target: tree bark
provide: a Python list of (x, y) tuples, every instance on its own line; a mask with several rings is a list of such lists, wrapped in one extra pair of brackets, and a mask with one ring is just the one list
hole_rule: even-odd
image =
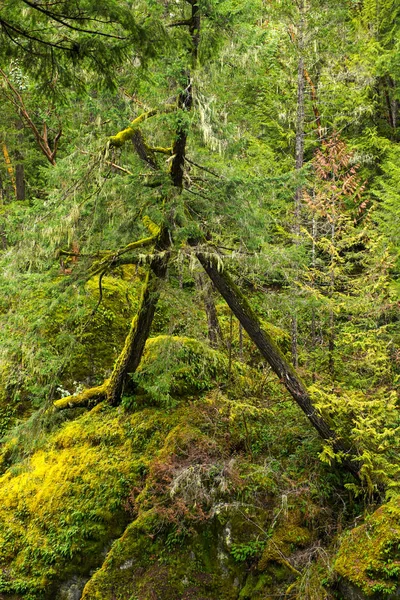
[[(297, 173), (302, 169), (304, 162), (304, 145), (305, 97), (305, 73), (303, 52), (304, 46), (304, 1), (301, 0), (299, 5), (300, 17), (298, 32), (298, 49), (299, 55), (298, 68), (296, 129), (295, 146), (295, 169)], [(295, 191), (294, 212), (294, 223), (295, 245), (300, 244), (301, 218), (302, 187), (299, 183)], [(292, 333), (291, 337), (292, 355), (292, 361), (295, 368), (298, 366), (298, 325), (297, 308), (295, 305), (292, 317)], [(298, 274), (296, 274), (296, 280), (298, 280)], [(296, 298), (296, 291), (294, 294)]]
[(219, 268), (216, 259), (206, 257), (200, 251), (196, 255), (208, 275), (214, 284), (259, 350), (296, 402), (305, 414), (322, 439), (331, 443), (335, 451), (343, 454), (342, 464), (359, 480), (359, 465), (348, 456), (350, 450), (336, 435), (314, 406), (306, 387), (291, 365), (287, 361), (282, 353), (272, 338), (262, 327), (258, 319), (245, 298), (227, 273)]
[(16, 200), (23, 201), (25, 200), (25, 187), (24, 168), (24, 164), (20, 163), (16, 165)]
[[(171, 231), (174, 223), (174, 210), (173, 207), (165, 217), (168, 227), (165, 223), (160, 229), (155, 246), (155, 255), (151, 260), (137, 315), (133, 320), (124, 347), (115, 364), (111, 377), (101, 386), (87, 390), (75, 396), (71, 396), (54, 402), (55, 408), (59, 410), (73, 406), (79, 406), (93, 404), (106, 398), (111, 405), (115, 406), (120, 403), (126, 381), (129, 375), (135, 372), (141, 360), (147, 339), (148, 339), (163, 281), (166, 277), (170, 246), (172, 242), (172, 235)], [(184, 170), (187, 136), (187, 132), (183, 123), (178, 122), (175, 139), (173, 145), (169, 173), (173, 191), (164, 201), (167, 208), (174, 194), (180, 194), (183, 188)], [(138, 127), (141, 122), (155, 115), (157, 111), (153, 110), (138, 117), (129, 127), (110, 138), (110, 144), (119, 147), (131, 139), (140, 158), (147, 164), (155, 169), (158, 168), (152, 149), (146, 145)], [(192, 19), (187, 23), (192, 37), (192, 62), (196, 60), (200, 26), (200, 15), (197, 3), (193, 0), (192, 4)], [(185, 72), (187, 79), (187, 87), (179, 93), (178, 108), (182, 111), (191, 111), (193, 100), (190, 72)]]

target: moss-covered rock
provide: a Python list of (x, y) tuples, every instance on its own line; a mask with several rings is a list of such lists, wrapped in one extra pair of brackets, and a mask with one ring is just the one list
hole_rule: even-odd
[(382, 506), (366, 519), (365, 523), (347, 532), (344, 536), (334, 564), (335, 572), (344, 581), (339, 585), (344, 590), (351, 588), (355, 598), (368, 598), (379, 599), (396, 597), (400, 586), (400, 497), (396, 497), (386, 504)]
[[(29, 458), (11, 466), (0, 479), (0, 563), (2, 570), (0, 578), (0, 594), (21, 594), (25, 599), (53, 598), (55, 588), (68, 577), (85, 573), (98, 564), (105, 546), (114, 538), (120, 535), (129, 519), (125, 504), (129, 491), (136, 486), (140, 486), (150, 458), (170, 428), (174, 426), (179, 415), (160, 415), (157, 411), (145, 410), (129, 419), (125, 415), (100, 407), (74, 421), (64, 424), (60, 431), (50, 436), (44, 447)], [(151, 449), (144, 443), (137, 449), (129, 434), (131, 429), (147, 428), (153, 423), (153, 431), (164, 432), (157, 438), (156, 432), (151, 438)]]
[[(191, 338), (160, 335), (147, 341), (142, 361), (133, 378), (140, 391), (145, 393), (153, 401), (166, 407), (173, 404), (181, 397), (189, 398), (211, 389), (216, 383), (223, 384), (228, 381), (230, 374), (228, 370), (228, 360), (224, 354), (212, 349), (204, 343)], [(234, 368), (236, 374), (239, 368), (236, 364)]]
[[(0, 456), (0, 592), (1, 600), (64, 600), (63, 594), (79, 594), (85, 581), (84, 600), (239, 600), (262, 600), (284, 592), (298, 575), (267, 553), (270, 538), (276, 540), (292, 565), (292, 554), (311, 543), (306, 526), (312, 504), (307, 486), (302, 483), (294, 495), (295, 504), (288, 503), (282, 512), (282, 489), (297, 485), (293, 475), (305, 466), (299, 447), (310, 442), (305, 434), (307, 426), (296, 420), (296, 452), (283, 452), (281, 440), (282, 425), (288, 421), (288, 410), (274, 409), (266, 399), (262, 373), (228, 361), (224, 355), (193, 339), (161, 336), (149, 340), (138, 374), (136, 392), (117, 409), (99, 405), (90, 412), (52, 413), (44, 429), (26, 423), (23, 438), (21, 429), (4, 444)], [(34, 434), (41, 438), (34, 443), (22, 443)], [(264, 552), (265, 571), (256, 568)], [(167, 377), (167, 387), (162, 387), (163, 377)], [(307, 473), (318, 465), (307, 466)], [(294, 509), (297, 519), (289, 518)]]
[(159, 517), (151, 511), (144, 514), (128, 527), (121, 539), (114, 544), (103, 566), (92, 578), (86, 586), (82, 598), (84, 600), (125, 600), (129, 598), (171, 600), (184, 599), (191, 600), (214, 599), (233, 600), (237, 598), (245, 573), (243, 568), (238, 568), (229, 557), (228, 551), (219, 539), (223, 528), (210, 527), (200, 532), (193, 532), (190, 538), (170, 535), (166, 538), (159, 535), (160, 525)]

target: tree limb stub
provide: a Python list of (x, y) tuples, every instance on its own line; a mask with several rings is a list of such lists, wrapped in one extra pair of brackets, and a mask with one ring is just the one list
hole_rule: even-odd
[(332, 444), (334, 450), (342, 455), (342, 464), (355, 478), (360, 479), (359, 471), (360, 465), (349, 457), (349, 448), (336, 435), (314, 406), (307, 388), (293, 368), (288, 362), (270, 335), (262, 328), (259, 320), (242, 294), (227, 272), (221, 269), (221, 265), (215, 257), (206, 256), (198, 251), (196, 255), (199, 261), (219, 292), (227, 303), (263, 356), (289, 392), (295, 401), (305, 414), (322, 439)]

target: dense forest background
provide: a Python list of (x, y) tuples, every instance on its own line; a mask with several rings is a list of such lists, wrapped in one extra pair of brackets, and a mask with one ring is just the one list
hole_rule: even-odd
[(400, 113), (400, 7), (395, 0), (207, 0), (73, 1), (6, 0), (0, 3), (0, 158), (0, 598), (12, 600), (213, 600), (280, 599), (314, 600), (395, 598), (400, 590), (400, 425), (398, 391), (400, 368)]

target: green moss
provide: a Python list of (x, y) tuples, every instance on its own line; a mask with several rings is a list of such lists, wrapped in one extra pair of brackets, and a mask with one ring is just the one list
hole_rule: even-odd
[(175, 600), (179, 598), (198, 599), (206, 597), (212, 600), (233, 600), (237, 598), (239, 579), (243, 579), (243, 574), (225, 558), (221, 556), (220, 542), (217, 528), (210, 528), (207, 532), (195, 533), (189, 538), (181, 539), (176, 545), (166, 544), (166, 537), (159, 534), (162, 523), (153, 511), (144, 514), (127, 528), (124, 534), (113, 546), (103, 566), (92, 578), (85, 587), (82, 600), (125, 600), (131, 597), (136, 597), (142, 600), (152, 600), (155, 589), (162, 600)]
[(266, 590), (271, 587), (271, 585), (273, 582), (271, 575), (268, 574), (250, 573), (247, 578), (245, 584), (240, 591), (239, 596), (239, 600), (252, 600), (257, 598), (261, 599), (266, 597)]
[[(128, 271), (125, 278), (102, 277), (102, 301), (94, 315), (87, 317), (85, 329), (81, 337), (82, 345), (77, 348), (68, 365), (68, 372), (75, 381), (83, 381), (90, 377), (100, 378), (111, 369), (120, 349), (123, 345), (131, 320), (137, 309), (140, 281), (137, 281), (133, 286)], [(86, 283), (86, 290), (92, 299), (99, 299), (99, 288), (98, 277), (94, 277)], [(71, 385), (67, 379), (66, 386)]]
[(384, 598), (389, 596), (400, 587), (400, 496), (381, 507), (366, 519), (365, 523), (346, 533), (343, 539), (334, 564), (335, 572), (341, 577), (361, 589), (366, 596)]
[[(271, 537), (266, 544), (261, 560), (259, 562), (258, 567), (261, 571), (271, 568), (280, 572), (282, 571), (282, 567), (294, 573), (300, 574), (291, 564), (289, 559), (294, 550), (305, 547), (311, 543), (311, 535), (308, 529), (300, 525), (301, 517), (297, 511), (293, 511), (288, 514), (288, 518), (283, 521), (273, 532)], [(276, 578), (278, 573), (275, 573)]]
[[(129, 427), (138, 428), (149, 421), (149, 412), (127, 418), (125, 414), (99, 408), (72, 422), (64, 424), (60, 431), (51, 435), (45, 447), (33, 454), (31, 458), (9, 468), (0, 479), (0, 564), (8, 566), (0, 581), (0, 593), (23, 593), (25, 598), (52, 598), (55, 584), (74, 574), (85, 573), (97, 563), (104, 547), (110, 540), (121, 534), (129, 518), (125, 505), (130, 490), (142, 484), (143, 471), (149, 458), (157, 448), (157, 442), (153, 438), (151, 448), (144, 444), (137, 454), (127, 432)], [(151, 416), (165, 436), (175, 421), (174, 416), (163, 416), (154, 412)]]
[[(301, 521), (298, 508), (289, 523), (272, 526), (282, 503), (282, 485), (288, 485), (272, 456), (257, 460), (248, 441), (250, 435), (254, 440), (264, 429), (270, 433), (273, 424), (279, 444), (282, 427), (288, 415), (265, 408), (264, 388), (259, 384), (264, 375), (234, 364), (229, 380), (226, 357), (195, 340), (162, 336), (148, 341), (138, 383), (142, 389), (124, 406), (114, 409), (100, 405), (68, 422), (59, 421), (66, 413), (54, 413), (53, 433), (45, 434), (28, 459), (11, 438), (1, 455), (3, 475), (0, 479), (0, 566), (3, 570), (0, 594), (16, 595), (25, 600), (53, 600), (59, 586), (73, 575), (87, 577), (92, 569), (98, 569), (87, 583), (83, 598), (87, 600), (153, 600), (155, 590), (165, 600), (213, 600), (262, 599), (286, 588), (293, 579), (293, 571), (270, 557), (264, 573), (256, 569), (257, 562), (268, 545), (270, 529), (287, 554), (308, 544), (310, 538)], [(149, 386), (158, 385), (164, 371), (170, 374), (168, 391), (176, 403), (173, 410), (148, 393)], [(238, 560), (235, 549), (246, 551)], [(224, 392), (215, 384), (223, 382)]]
[(226, 357), (221, 353), (196, 340), (184, 337), (158, 336), (147, 341), (142, 361), (133, 378), (140, 390), (144, 391), (151, 400), (164, 406), (172, 405), (183, 396), (189, 397), (211, 389), (217, 383), (227, 382), (228, 376), (228, 362)]

